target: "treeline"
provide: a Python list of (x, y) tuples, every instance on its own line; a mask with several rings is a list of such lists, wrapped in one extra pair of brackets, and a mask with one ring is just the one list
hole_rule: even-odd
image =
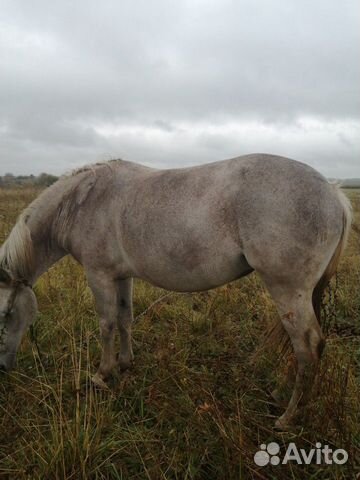
[(25, 185), (30, 186), (40, 186), (44, 187), (49, 186), (55, 182), (59, 177), (49, 174), (45, 173), (41, 173), (41, 174), (37, 176), (33, 175), (20, 175), (16, 176), (10, 173), (0, 176), (0, 187), (4, 187), (21, 186)]
[[(10, 173), (0, 176), (0, 187), (22, 186), (23, 185), (44, 187), (52, 185), (60, 177), (46, 173), (42, 173), (38, 176), (32, 175), (20, 175), (16, 176)], [(331, 177), (330, 182), (339, 182), (343, 188), (360, 188), (360, 178), (354, 178), (338, 180)]]
[(346, 179), (342, 181), (341, 182), (341, 186), (344, 188), (360, 188), (360, 178), (354, 178), (350, 179)]

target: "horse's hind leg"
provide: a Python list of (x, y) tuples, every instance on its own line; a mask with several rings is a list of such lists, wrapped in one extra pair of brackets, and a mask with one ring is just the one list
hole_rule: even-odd
[(131, 342), (131, 327), (133, 320), (132, 297), (133, 282), (132, 278), (119, 280), (119, 289), (118, 304), (119, 308), (117, 322), (120, 335), (120, 351), (118, 359), (118, 364), (122, 370), (126, 369), (130, 367), (134, 357)]
[(272, 285), (269, 289), (277, 305), (278, 310), (280, 314), (282, 323), (290, 338), (297, 361), (297, 370), (295, 384), (290, 401), (285, 412), (276, 422), (276, 426), (280, 428), (285, 428), (289, 424), (296, 413), (297, 407), (305, 392), (307, 396), (311, 389), (317, 369), (321, 354), (325, 344), (324, 338), (315, 315), (312, 303), (312, 291), (303, 290), (280, 287), (277, 288)]

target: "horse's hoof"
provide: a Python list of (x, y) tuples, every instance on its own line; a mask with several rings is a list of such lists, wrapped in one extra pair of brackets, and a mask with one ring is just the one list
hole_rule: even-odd
[(109, 389), (108, 385), (107, 385), (98, 373), (97, 373), (91, 377), (91, 380), (93, 384), (97, 387), (102, 389), (107, 390)]
[(133, 361), (130, 359), (123, 359), (119, 357), (118, 360), (118, 365), (120, 369), (120, 371), (123, 371), (127, 370), (132, 367)]
[(291, 430), (291, 426), (287, 418), (283, 416), (280, 416), (275, 422), (275, 428), (282, 431), (287, 431)]

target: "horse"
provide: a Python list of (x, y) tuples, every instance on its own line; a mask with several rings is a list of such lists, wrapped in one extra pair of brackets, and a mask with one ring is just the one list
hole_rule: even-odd
[[(94, 296), (103, 348), (99, 367), (92, 380), (96, 384), (103, 387), (115, 365), (124, 370), (132, 365), (133, 357), (131, 342), (133, 277), (140, 278), (162, 288), (180, 292), (195, 292), (215, 288), (256, 271), (262, 279), (277, 307), (279, 324), (290, 341), (296, 358), (297, 370), (291, 398), (284, 413), (276, 420), (276, 427), (286, 429), (293, 419), (309, 378), (312, 384), (325, 343), (320, 324), (320, 310), (322, 293), (336, 269), (346, 243), (351, 223), (351, 205), (338, 186), (330, 182), (310, 166), (284, 157), (266, 154), (251, 154), (226, 160), (186, 168), (170, 169), (156, 169), (123, 160), (113, 160), (84, 167), (64, 176), (41, 193), (22, 213), (0, 250), (0, 368), (5, 372), (13, 368), (17, 350), (24, 332), (36, 316), (37, 306), (32, 286), (49, 267), (67, 254), (72, 255), (84, 268), (88, 284)], [(116, 324), (120, 334), (120, 353), (116, 355), (114, 345)]]

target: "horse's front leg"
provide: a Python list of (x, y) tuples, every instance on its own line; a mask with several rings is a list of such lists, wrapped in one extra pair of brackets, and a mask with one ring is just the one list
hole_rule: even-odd
[(106, 275), (102, 272), (87, 272), (88, 282), (91, 289), (94, 295), (96, 308), (99, 318), (100, 333), (103, 347), (100, 363), (97, 373), (92, 378), (93, 382), (99, 386), (105, 386), (104, 382), (109, 376), (116, 363), (116, 358), (114, 345), (115, 339), (116, 324), (118, 315), (118, 286), (116, 281)]
[(118, 286), (118, 307), (119, 305), (117, 320), (120, 337), (120, 351), (118, 359), (118, 363), (121, 370), (128, 369), (131, 365), (134, 357), (131, 342), (131, 328), (133, 320), (132, 297), (133, 282), (132, 277), (128, 279), (120, 280)]

